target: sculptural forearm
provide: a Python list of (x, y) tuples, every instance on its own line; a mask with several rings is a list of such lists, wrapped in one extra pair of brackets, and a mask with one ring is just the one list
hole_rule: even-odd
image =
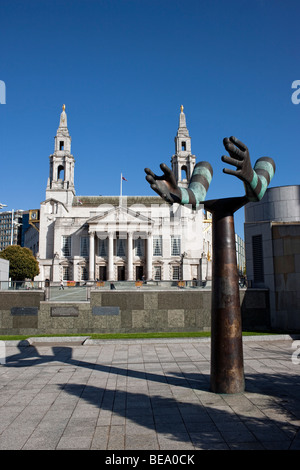
[(183, 188), (180, 188), (181, 192), (181, 204), (190, 204), (195, 209), (201, 202), (205, 200), (206, 194), (212, 179), (213, 171), (211, 165), (207, 162), (199, 162), (195, 167), (188, 187), (187, 189)]
[(258, 201), (262, 199), (275, 173), (275, 163), (271, 158), (267, 157), (263, 157), (258, 159), (254, 166), (252, 179), (250, 183), (245, 183), (246, 195), (249, 201)]

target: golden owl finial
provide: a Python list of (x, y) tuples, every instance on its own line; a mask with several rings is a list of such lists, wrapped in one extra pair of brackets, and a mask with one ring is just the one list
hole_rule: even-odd
[(62, 109), (64, 112), (65, 110), (65, 104), (63, 104)]
[(181, 113), (183, 113), (183, 110), (184, 108), (182, 104), (180, 108), (181, 109)]

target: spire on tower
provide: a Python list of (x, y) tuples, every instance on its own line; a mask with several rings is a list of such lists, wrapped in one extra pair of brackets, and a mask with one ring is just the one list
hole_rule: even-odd
[(184, 108), (182, 104), (180, 108), (180, 110), (181, 110), (179, 118), (179, 126), (177, 134), (177, 136), (184, 136), (188, 137), (189, 136), (189, 132), (186, 125), (186, 119), (185, 115), (183, 111)]
[(65, 110), (65, 105), (63, 105), (58, 129), (55, 137), (54, 152), (50, 157), (50, 175), (48, 179), (46, 194), (46, 198), (49, 198), (53, 197), (65, 204), (71, 203), (72, 199), (75, 194), (74, 181), (74, 167), (75, 161), (73, 156), (71, 153), (71, 137), (70, 137), (67, 125), (67, 116)]
[(195, 164), (196, 157), (191, 152), (191, 138), (188, 130), (186, 124), (186, 119), (185, 115), (183, 111), (184, 108), (182, 104), (180, 107), (179, 125), (175, 139), (175, 155), (171, 158), (172, 168), (173, 172), (174, 172), (177, 184), (183, 187), (187, 187), (193, 171)]
[(63, 104), (61, 113), (60, 118), (59, 129), (58, 127), (57, 135), (69, 135), (67, 124), (67, 116), (65, 110), (65, 104)]

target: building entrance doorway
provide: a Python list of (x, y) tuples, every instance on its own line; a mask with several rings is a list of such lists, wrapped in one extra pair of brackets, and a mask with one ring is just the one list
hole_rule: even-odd
[(99, 269), (99, 280), (102, 281), (106, 281), (107, 279), (107, 267), (105, 266), (100, 266)]
[(118, 281), (124, 281), (125, 279), (125, 266), (118, 266)]
[(143, 276), (143, 266), (136, 266), (136, 278), (137, 282), (138, 280), (142, 280)]

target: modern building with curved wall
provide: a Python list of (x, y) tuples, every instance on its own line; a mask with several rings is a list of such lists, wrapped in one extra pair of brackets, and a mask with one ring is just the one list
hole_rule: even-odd
[(300, 328), (300, 185), (285, 186), (269, 188), (261, 202), (250, 203), (245, 206), (245, 246), (247, 275), (249, 286), (257, 288), (269, 288), (270, 298), (271, 323), (274, 328), (281, 328), (295, 330)]

